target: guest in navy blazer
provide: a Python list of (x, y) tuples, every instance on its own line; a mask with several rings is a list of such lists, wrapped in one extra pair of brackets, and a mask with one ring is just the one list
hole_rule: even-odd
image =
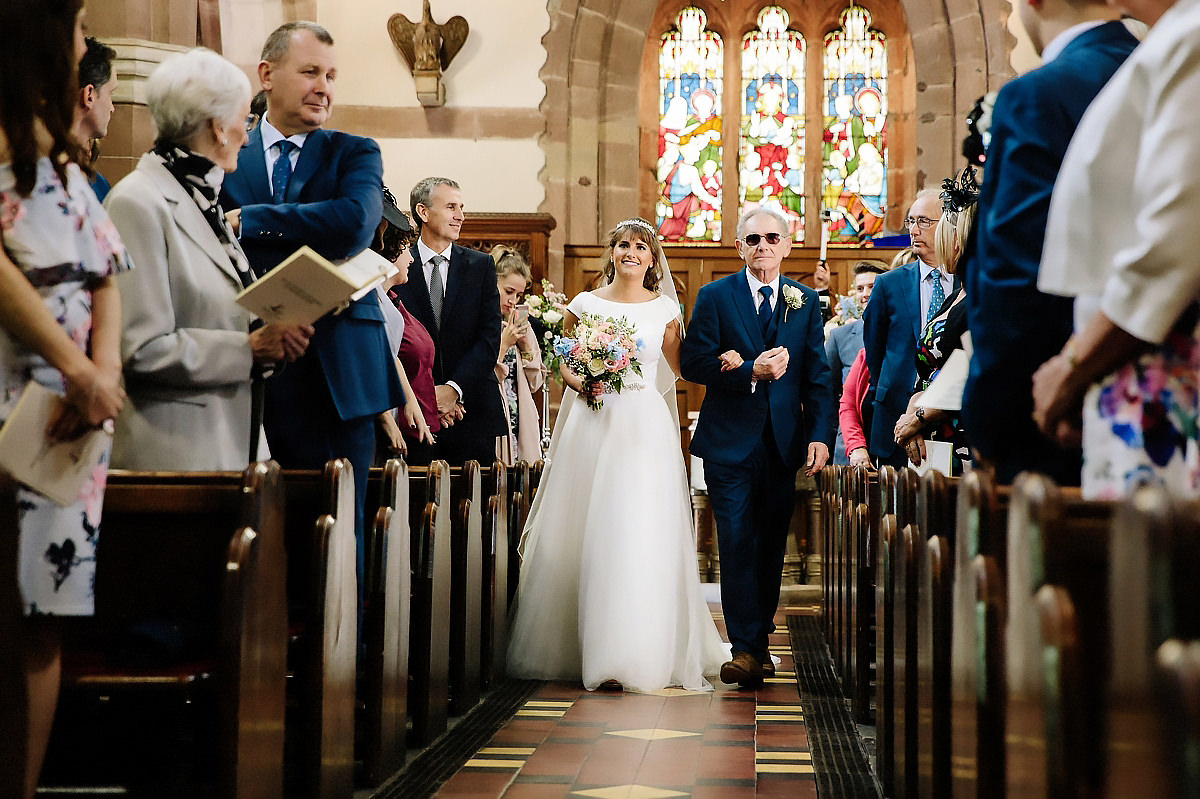
[[(894, 424), (905, 411), (916, 381), (916, 348), (930, 310), (933, 255), (933, 234), (942, 209), (938, 189), (926, 189), (919, 192), (910, 207), (906, 221), (917, 260), (878, 276), (864, 314), (863, 338), (867, 365), (875, 389), (871, 429), (868, 434), (868, 452), (879, 463), (901, 467), (907, 462), (904, 452), (896, 446), (893, 436)], [(951, 293), (954, 281), (943, 273), (940, 278), (945, 297)]]
[[(287, 23), (274, 31), (265, 44), (257, 72), (269, 104), (266, 116), (241, 152), (237, 171), (224, 181), (223, 201), (244, 249), (256, 273), (265, 273), (304, 244), (333, 261), (357, 255), (369, 245), (382, 213), (382, 162), (378, 145), (370, 139), (322, 129), (331, 109), (336, 63), (332, 37), (318, 24), (303, 21)], [(272, 456), (285, 468), (321, 468), (329, 458), (349, 458), (355, 476), (359, 579), (361, 585), (363, 558), (363, 515), (367, 476), (374, 444), (374, 417), (382, 411), (403, 405), (403, 392), (387, 343), (384, 316), (373, 291), (344, 310), (317, 320), (307, 354), (267, 380), (264, 423)]]
[(772, 673), (768, 642), (778, 601), (783, 556), (794, 502), (796, 472), (802, 465), (810, 476), (826, 464), (833, 439), (834, 411), (823, 338), (821, 309), (817, 292), (780, 275), (780, 264), (791, 248), (786, 220), (773, 211), (761, 208), (747, 212), (739, 221), (737, 248), (747, 268), (700, 288), (681, 352), (682, 378), (707, 387), (690, 451), (704, 460), (705, 479), (716, 522), (722, 569), (721, 584), (722, 604), (733, 656), (721, 669), (722, 681), (748, 686), (759, 683), (765, 670)]
[[(422, 269), (406, 283), (396, 287), (393, 292), (435, 339), (434, 383), (441, 429), (433, 446), (418, 443), (410, 446), (410, 462), (426, 463), (437, 457), (458, 466), (469, 459), (488, 465), (495, 459), (496, 438), (507, 433), (507, 422), (494, 369), (502, 329), (494, 262), (490, 255), (456, 245), (464, 217), (461, 190), (456, 181), (432, 176), (417, 183), (410, 195), (411, 212), (419, 228), (419, 239), (413, 246), (414, 264)], [(436, 274), (443, 294), (437, 314), (431, 296), (434, 259), (438, 259)]]
[(1032, 375), (1036, 368), (1061, 350), (1073, 330), (1073, 299), (1038, 292), (1037, 279), (1052, 190), (1068, 145), (1085, 110), (1138, 43), (1105, 2), (1073, 3), (1061, 0), (1017, 4), (1026, 30), (1045, 63), (1008, 83), (1000, 91), (993, 109), (991, 135), (975, 230), (973, 259), (964, 266), (964, 278), (971, 288), (966, 301), (974, 352), (964, 398), (963, 421), (972, 445), (985, 460), (993, 464), (999, 481), (1009, 484), (1021, 470), (1040, 470), (1064, 485), (1080, 485), (1081, 452), (1062, 448), (1040, 434), (1032, 420)]
[[(859, 318), (850, 320), (828, 332), (825, 345), (827, 361), (830, 367), (835, 406), (839, 405), (843, 385), (858, 354), (863, 348), (863, 321)], [(888, 270), (888, 265), (878, 260), (863, 260), (856, 263), (853, 269), (853, 286), (852, 295), (861, 314), (865, 309), (877, 276)], [(850, 464), (840, 429), (837, 433), (834, 452), (834, 463), (841, 465)]]

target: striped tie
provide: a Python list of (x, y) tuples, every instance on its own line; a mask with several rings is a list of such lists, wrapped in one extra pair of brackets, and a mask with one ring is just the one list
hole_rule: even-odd
[(430, 260), (432, 267), (430, 279), (430, 299), (435, 325), (440, 331), (440, 324), (444, 300), (445, 288), (440, 265), (447, 259), (440, 255), (434, 255)]

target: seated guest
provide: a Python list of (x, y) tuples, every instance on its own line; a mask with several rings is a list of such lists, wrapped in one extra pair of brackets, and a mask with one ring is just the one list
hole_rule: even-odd
[(427, 382), (426, 403), (422, 403), (415, 392), (413, 383), (400, 357), (405, 342), (422, 333), (428, 340), (428, 334), (422, 329), (409, 331), (412, 326), (420, 327), (420, 323), (406, 316), (396, 304), (391, 289), (406, 282), (412, 258), (409, 248), (416, 236), (410, 220), (398, 207), (393, 194), (383, 185), (383, 215), (370, 248), (397, 265), (397, 273), (377, 287), (378, 302), (384, 314), (389, 347), (394, 356), (398, 375), (404, 391), (405, 404), (402, 408), (385, 411), (379, 415), (381, 446), (377, 446), (375, 461), (379, 464), (388, 454), (407, 455), (408, 448), (404, 438), (405, 434), (428, 444), (433, 444), (432, 432), (426, 421), (425, 408), (435, 409), (432, 376), (433, 347), (430, 339), (424, 371)]
[[(113, 95), (118, 81), (112, 66), (117, 52), (92, 37), (85, 37), (86, 51), (78, 66), (78, 90), (73, 116), (72, 133), (81, 146), (89, 164), (95, 161), (97, 155), (96, 142), (106, 136), (114, 109)], [(110, 188), (109, 182), (97, 172), (92, 175), (90, 183), (99, 200), (103, 202)]]
[[(905, 452), (912, 463), (919, 466), (926, 458), (925, 439), (952, 441), (954, 445), (954, 460), (952, 468), (955, 475), (961, 473), (963, 463), (971, 458), (957, 413), (920, 407), (920, 399), (953, 351), (962, 347), (962, 336), (967, 331), (964, 287), (959, 282), (926, 324), (916, 352), (917, 383), (906, 412), (899, 417), (894, 428), (895, 443)], [(965, 248), (973, 219), (978, 190), (973, 167), (966, 167), (956, 180), (948, 179), (943, 182), (943, 211), (934, 235), (934, 260), (950, 275), (954, 275), (957, 264)]]
[(155, 146), (111, 192), (106, 204), (138, 268), (118, 277), (123, 313), (122, 352), (129, 403), (117, 420), (112, 464), (119, 468), (187, 470), (240, 470), (246, 466), (259, 439), (260, 424), (252, 419), (252, 376), (262, 367), (298, 358), (307, 349), (311, 326), (267, 325), (251, 330), (252, 315), (234, 303), (235, 295), (254, 280), (251, 270), (217, 200), (225, 173), (234, 171), (245, 139), (251, 87), (241, 70), (212, 51), (196, 49), (163, 61), (147, 82), (147, 103), (157, 131)]
[(515, 307), (531, 286), (532, 276), (529, 266), (518, 252), (510, 247), (498, 244), (490, 253), (495, 262), (502, 320), (501, 339), (495, 370), (506, 412), (508, 427), (507, 434), (497, 438), (497, 457), (508, 466), (521, 459), (531, 463), (541, 458), (539, 415), (532, 394), (544, 386), (545, 375), (536, 336), (530, 328), (527, 315), (521, 317)]

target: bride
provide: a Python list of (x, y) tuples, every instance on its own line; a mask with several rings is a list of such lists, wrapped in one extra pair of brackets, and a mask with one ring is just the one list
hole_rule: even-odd
[(618, 687), (647, 693), (673, 685), (692, 690), (712, 690), (704, 675), (716, 674), (728, 654), (703, 597), (697, 571), (690, 502), (681, 450), (674, 391), (682, 333), (680, 310), (661, 247), (652, 226), (640, 218), (621, 222), (609, 235), (605, 285), (571, 300), (565, 326), (568, 333), (584, 312), (627, 320), (636, 327), (642, 375), (628, 377), (621, 393), (605, 396), (598, 411), (576, 400), (579, 392), (601, 390), (563, 367), (566, 392), (553, 439), (549, 462), (522, 537), (522, 572), (508, 650), (508, 673), (516, 677), (552, 680), (581, 680), (587, 690)]

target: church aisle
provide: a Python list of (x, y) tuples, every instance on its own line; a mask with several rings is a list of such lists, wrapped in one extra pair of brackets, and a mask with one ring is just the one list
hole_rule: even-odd
[(718, 683), (713, 693), (693, 693), (672, 689), (650, 694), (588, 692), (567, 682), (543, 685), (489, 741), (435, 794), (442, 799), (559, 799), (590, 796), (599, 799), (654, 799), (672, 797), (735, 799), (782, 797), (816, 799), (817, 790), (789, 641), (787, 616), (815, 614), (815, 605), (781, 606), (776, 621), (778, 629), (771, 639), (771, 651), (781, 659), (776, 676), (756, 692)]

